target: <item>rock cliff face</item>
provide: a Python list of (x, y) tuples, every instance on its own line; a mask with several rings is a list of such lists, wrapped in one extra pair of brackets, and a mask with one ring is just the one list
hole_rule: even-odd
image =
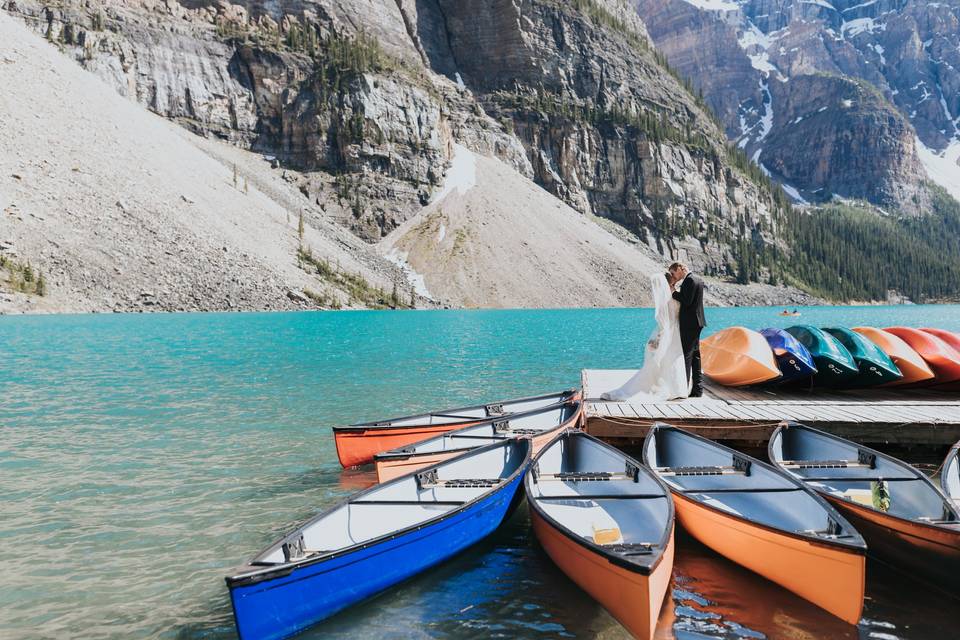
[(113, 0), (101, 4), (6, 0), (4, 7), (127, 96), (194, 131), (264, 153), (292, 171), (304, 196), (365, 240), (377, 241), (421, 209), (441, 182), (455, 142), (506, 163), (581, 212), (612, 218), (640, 235), (654, 251), (668, 257), (684, 255), (714, 273), (726, 273), (735, 259), (735, 237), (764, 235), (772, 226), (777, 206), (767, 185), (750, 180), (728, 153), (722, 131), (651, 50), (645, 28), (630, 5), (622, 0), (472, 0), (411, 0), (284, 2)]
[(877, 204), (915, 213), (925, 211), (929, 198), (922, 184), (928, 175), (960, 197), (960, 82), (960, 6), (936, 2), (853, 1), (689, 0), (635, 0), (635, 6), (657, 44), (681, 74), (690, 78), (720, 115), (727, 135), (772, 173), (808, 199), (828, 199), (833, 195), (867, 199)]

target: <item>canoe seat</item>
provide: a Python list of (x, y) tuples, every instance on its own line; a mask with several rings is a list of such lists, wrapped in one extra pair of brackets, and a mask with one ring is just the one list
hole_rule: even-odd
[(493, 404), (485, 405), (484, 409), (487, 416), (493, 416), (502, 415), (505, 413), (502, 402), (501, 403)]
[(511, 434), (515, 435), (524, 436), (532, 436), (539, 435), (545, 431), (541, 429), (529, 428), (515, 428), (509, 430)]
[(419, 489), (446, 488), (492, 488), (497, 486), (506, 481), (502, 478), (479, 478), (457, 479), (449, 479), (439, 480), (436, 468), (416, 474), (415, 478)]
[(703, 476), (726, 475), (742, 475), (749, 476), (752, 463), (749, 459), (743, 457), (735, 454), (733, 456), (732, 465), (724, 466), (697, 466), (675, 467), (658, 467), (654, 469), (660, 476)]
[(839, 523), (829, 517), (827, 528), (818, 530), (808, 529), (800, 531), (800, 533), (833, 539), (848, 538), (854, 536), (849, 533), (844, 533)]
[(799, 461), (782, 461), (782, 466), (787, 469), (823, 469), (846, 468), (870, 468), (869, 465), (849, 460), (801, 460)]

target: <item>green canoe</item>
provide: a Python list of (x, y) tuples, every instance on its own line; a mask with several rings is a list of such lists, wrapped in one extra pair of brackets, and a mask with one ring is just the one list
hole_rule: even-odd
[(892, 382), (902, 378), (902, 373), (886, 353), (881, 350), (877, 345), (862, 335), (846, 328), (824, 328), (824, 331), (835, 337), (847, 350), (853, 357), (858, 365), (859, 375), (847, 383), (850, 386), (860, 387), (877, 385)]
[(859, 376), (860, 372), (856, 361), (849, 351), (832, 335), (810, 325), (796, 325), (785, 330), (793, 336), (809, 350), (814, 359), (817, 369), (813, 379), (815, 385), (834, 388), (849, 386), (852, 381)]

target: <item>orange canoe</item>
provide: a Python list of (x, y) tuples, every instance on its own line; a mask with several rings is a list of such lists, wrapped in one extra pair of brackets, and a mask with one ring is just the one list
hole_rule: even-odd
[(525, 486), (534, 532), (543, 549), (566, 575), (597, 601), (635, 637), (644, 640), (652, 638), (669, 587), (674, 555), (674, 509), (668, 488), (639, 463), (621, 452), (580, 431), (566, 431), (541, 451), (525, 478)]
[(743, 327), (730, 327), (716, 333), (701, 341), (700, 345), (703, 372), (712, 379), (726, 386), (740, 386), (758, 384), (776, 379), (781, 375), (774, 356), (763, 334)]
[(923, 473), (906, 463), (864, 446), (797, 423), (787, 423), (778, 428), (771, 437), (768, 446), (768, 455), (773, 462), (818, 492), (833, 504), (857, 527), (869, 544), (870, 553), (918, 577), (924, 577), (942, 589), (954, 591), (960, 586), (960, 513)]
[(942, 329), (932, 328), (922, 328), (922, 331), (935, 336), (952, 347), (955, 351), (960, 352), (960, 334)]
[(489, 420), (440, 435), (408, 446), (379, 453), (374, 456), (378, 481), (382, 483), (444, 461), (476, 448), (510, 438), (520, 437), (532, 439), (532, 455), (536, 454), (562, 430), (579, 426), (582, 419), (582, 402), (576, 401), (569, 403), (549, 406), (541, 409)]
[(926, 382), (932, 381), (935, 377), (934, 372), (922, 357), (906, 342), (897, 336), (884, 330), (872, 327), (854, 327), (853, 330), (871, 341), (890, 357), (903, 375), (901, 379), (889, 383), (884, 386), (893, 386)]
[(690, 534), (717, 552), (793, 592), (850, 624), (857, 624), (862, 613), (865, 585), (866, 545), (856, 529), (822, 498), (794, 478), (767, 464), (706, 439), (674, 427), (660, 424), (650, 430), (644, 444), (644, 462), (669, 485), (674, 496), (678, 520)]
[(948, 344), (936, 336), (919, 329), (908, 327), (889, 327), (885, 330), (898, 336), (910, 345), (927, 363), (935, 374), (934, 384), (945, 384), (960, 381), (960, 354)]
[(580, 397), (580, 390), (572, 389), (563, 392), (500, 402), (491, 404), (454, 408), (430, 413), (401, 417), (366, 423), (334, 427), (333, 431), (338, 458), (341, 464), (345, 468), (371, 463), (375, 454), (424, 440), (443, 433), (475, 424), (487, 419), (532, 410), (561, 402), (566, 402)]

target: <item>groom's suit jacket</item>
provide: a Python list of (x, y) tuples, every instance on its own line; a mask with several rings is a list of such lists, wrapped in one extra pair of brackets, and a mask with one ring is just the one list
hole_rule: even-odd
[(688, 274), (682, 283), (679, 291), (673, 293), (673, 298), (680, 302), (679, 319), (679, 329), (700, 329), (706, 326), (703, 303), (703, 292), (704, 286), (701, 279), (692, 274)]

